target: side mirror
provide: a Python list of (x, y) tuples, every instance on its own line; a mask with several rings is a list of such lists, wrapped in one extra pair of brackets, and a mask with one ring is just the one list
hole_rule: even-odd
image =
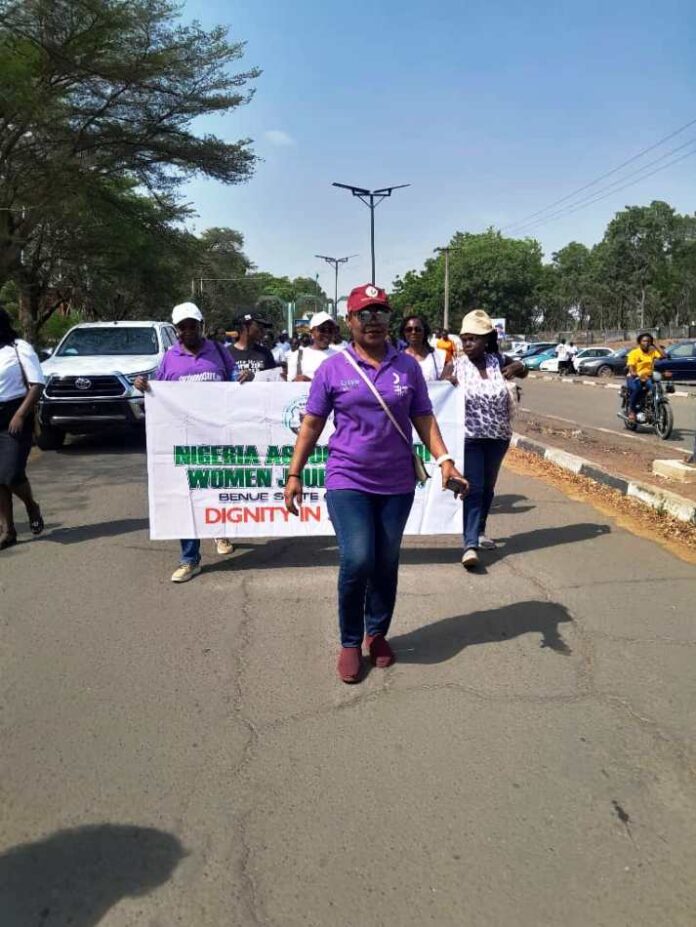
[(53, 348), (47, 348), (39, 350), (38, 355), (40, 362), (43, 362), (47, 360), (52, 356), (53, 352)]

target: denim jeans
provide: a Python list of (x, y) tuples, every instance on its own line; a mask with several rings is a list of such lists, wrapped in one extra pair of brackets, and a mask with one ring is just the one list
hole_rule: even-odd
[(326, 494), (327, 506), (338, 542), (340, 557), (338, 584), (338, 605), (341, 642), (344, 647), (361, 647), (364, 635), (387, 635), (395, 606), (401, 540), (414, 498), (414, 492), (394, 495), (381, 495), (352, 490), (329, 490)]
[(180, 564), (186, 564), (196, 565), (201, 561), (200, 550), (200, 539), (180, 540), (181, 550)]
[(464, 474), (469, 482), (469, 492), (464, 501), (463, 511), (464, 533), (464, 548), (478, 548), (479, 536), (485, 533), (487, 519), (494, 496), (495, 485), (502, 462), (510, 443), (508, 439), (481, 439), (467, 438), (465, 442), (464, 455)]
[(650, 378), (643, 382), (639, 377), (628, 377), (626, 383), (629, 395), (629, 407), (630, 411), (636, 412), (639, 400), (644, 391), (652, 392), (653, 388), (653, 380)]

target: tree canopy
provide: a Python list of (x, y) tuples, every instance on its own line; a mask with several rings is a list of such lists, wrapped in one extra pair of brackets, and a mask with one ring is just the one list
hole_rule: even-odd
[(181, 24), (176, 6), (166, 0), (0, 0), (0, 280), (14, 280), (19, 288), (21, 321), (30, 338), (59, 302), (66, 288), (94, 289), (94, 273), (83, 272), (93, 257), (106, 286), (109, 274), (117, 276), (126, 289), (134, 282), (120, 279), (119, 264), (133, 271), (131, 259), (138, 243), (155, 259), (154, 278), (167, 262), (158, 245), (166, 243), (166, 253), (175, 264), (178, 251), (190, 249), (191, 241), (179, 224), (188, 212), (176, 193), (184, 179), (199, 174), (230, 184), (248, 180), (256, 161), (248, 139), (231, 142), (195, 132), (195, 120), (202, 116), (229, 112), (250, 99), (249, 83), (259, 74), (255, 69), (233, 74), (231, 68), (243, 55), (243, 44), (230, 42), (223, 27), (205, 30), (197, 23)]
[[(456, 232), (449, 245), (450, 320), (453, 331), (465, 314), (475, 308), (483, 308), (493, 316), (505, 317), (513, 330), (524, 330), (531, 324), (537, 291), (542, 275), (542, 254), (540, 245), (535, 240), (505, 238), (498, 231), (491, 229), (481, 234)], [(422, 272), (411, 271), (394, 282), (394, 306), (402, 311), (408, 307), (425, 315), (434, 326), (442, 323), (442, 296), (444, 289), (444, 254), (435, 258), (428, 259)]]
[[(506, 317), (509, 331), (522, 333), (536, 328), (551, 331), (570, 331), (580, 328), (633, 328), (692, 322), (696, 319), (696, 215), (680, 215), (667, 203), (655, 201), (648, 206), (630, 206), (617, 213), (609, 223), (601, 241), (591, 248), (573, 241), (553, 254), (549, 263), (543, 264), (541, 246), (535, 240), (507, 238), (493, 228), (482, 234), (456, 233), (450, 243), (450, 320), (453, 331), (468, 310), (481, 307), (495, 317)], [(412, 270), (395, 280), (393, 302), (398, 311), (411, 310), (424, 314), (434, 327), (442, 324), (444, 289), (444, 255), (427, 259), (421, 271)]]

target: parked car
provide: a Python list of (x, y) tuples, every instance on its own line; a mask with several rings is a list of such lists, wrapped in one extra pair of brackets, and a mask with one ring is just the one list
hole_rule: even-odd
[(555, 348), (555, 344), (547, 342), (542, 342), (528, 345), (527, 349), (520, 354), (511, 353), (510, 355), (526, 362), (527, 359), (537, 355), (538, 354), (551, 348)]
[(521, 358), (528, 370), (538, 370), (544, 361), (555, 357), (555, 345), (538, 353), (531, 355), (526, 355)]
[(677, 342), (666, 349), (667, 359), (655, 361), (655, 369), (662, 373), (669, 372), (672, 376), (672, 381), (696, 381), (696, 340)]
[[(585, 359), (606, 357), (614, 353), (612, 348), (606, 347), (595, 347), (593, 346), (579, 351), (573, 359), (573, 365), (576, 372), (578, 371), (578, 363)], [(542, 363), (539, 369), (544, 372), (558, 372), (558, 357), (552, 357)]]
[(631, 348), (621, 348), (602, 357), (582, 359), (576, 366), (577, 373), (586, 376), (598, 376), (604, 378), (626, 375), (627, 370), (626, 363), (626, 356)]
[(152, 375), (158, 368), (167, 349), (176, 342), (176, 331), (169, 322), (128, 321), (103, 323), (84, 323), (70, 329), (47, 360), (42, 363), (46, 385), (38, 406), (37, 416), (39, 425), (36, 442), (44, 450), (58, 449), (64, 442), (66, 434), (80, 434), (115, 425), (132, 427), (144, 424), (144, 397), (133, 385), (136, 377), (141, 374)]

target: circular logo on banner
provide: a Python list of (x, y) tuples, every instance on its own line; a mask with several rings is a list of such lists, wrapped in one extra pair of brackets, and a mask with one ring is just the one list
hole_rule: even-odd
[(368, 285), (365, 290), (366, 295), (370, 298), (375, 298), (379, 295), (379, 291), (374, 285)]
[(308, 394), (296, 398), (287, 405), (283, 411), (282, 416), (283, 425), (296, 436), (299, 433), (300, 427), (306, 411), (306, 406), (308, 398)]

